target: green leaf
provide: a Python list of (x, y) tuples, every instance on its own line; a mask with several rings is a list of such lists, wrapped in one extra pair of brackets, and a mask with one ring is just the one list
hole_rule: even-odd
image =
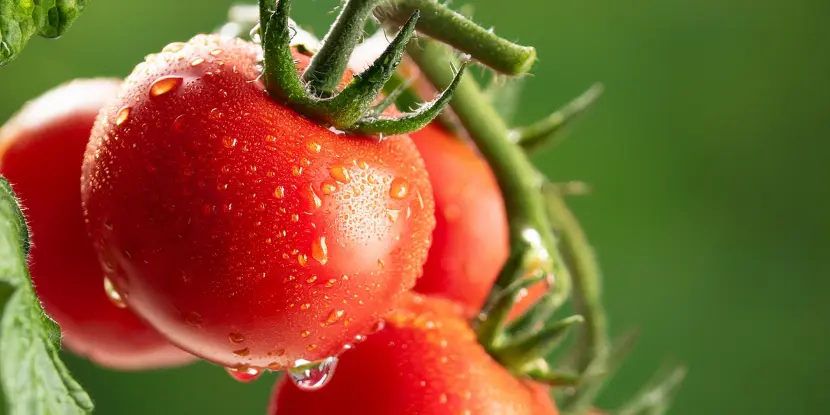
[(49, 38), (56, 38), (63, 34), (76, 19), (87, 4), (87, 0), (0, 0), (0, 66), (3, 66), (18, 56), (21, 51), (31, 37), (36, 34)]
[(2, 311), (0, 323), (0, 378), (9, 407), (7, 414), (12, 415), (45, 414), (89, 414), (93, 408), (92, 401), (83, 389), (71, 376), (59, 358), (60, 328), (46, 315), (37, 299), (30, 281), (26, 259), (29, 248), (28, 230), (23, 215), (9, 183), (0, 176), (0, 307)]

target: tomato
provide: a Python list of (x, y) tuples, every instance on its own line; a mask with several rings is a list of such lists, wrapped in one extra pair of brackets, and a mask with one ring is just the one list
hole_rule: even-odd
[(285, 378), (277, 383), (268, 411), (269, 415), (339, 415), (354, 414), (391, 415), (410, 414), (433, 415), (482, 414), (515, 415), (548, 415), (557, 413), (545, 387), (517, 379), (488, 355), (477, 342), (475, 334), (464, 317), (461, 308), (446, 300), (413, 295), (407, 297), (387, 317), (385, 327), (343, 354), (328, 384), (316, 390), (303, 390)]
[[(443, 296), (465, 305), (471, 313), (478, 313), (509, 254), (508, 225), (503, 200), (496, 180), (488, 164), (475, 151), (471, 145), (445, 131), (435, 122), (411, 135), (425, 162), (432, 182), (436, 213), (436, 225), (433, 235), (433, 240), (424, 269), (424, 276), (417, 281), (415, 290), (421, 293)], [(529, 289), (527, 294), (517, 305), (512, 312), (514, 316), (522, 312), (546, 291), (543, 283)]]
[[(315, 124), (265, 95), (256, 60), (261, 48), (247, 41), (202, 35), (189, 42), (169, 45), (159, 54), (150, 56), (127, 78), (118, 100), (105, 108), (97, 120), (83, 167), (82, 194), (89, 231), (105, 270), (129, 306), (180, 347), (217, 364), (236, 369), (280, 369), (293, 366), (299, 360), (315, 361), (341, 353), (344, 345), (370, 330), (401, 294), (413, 286), (423, 267), (434, 226), (433, 195), (423, 162), (409, 136), (395, 136), (384, 139), (352, 136)], [(308, 64), (309, 57), (296, 54), (299, 69)]]
[(97, 113), (106, 102), (115, 98), (120, 81), (108, 79), (75, 80), (58, 87), (29, 103), (0, 130), (0, 171), (12, 184), (17, 195), (22, 201), (33, 239), (29, 260), (31, 275), (38, 295), (46, 311), (61, 327), (64, 345), (74, 353), (85, 356), (97, 364), (120, 369), (137, 369), (177, 365), (193, 360), (192, 356), (171, 345), (165, 338), (143, 323), (127, 309), (119, 308), (108, 299), (104, 289), (104, 276), (85, 231), (81, 206), (79, 185), (83, 154)]

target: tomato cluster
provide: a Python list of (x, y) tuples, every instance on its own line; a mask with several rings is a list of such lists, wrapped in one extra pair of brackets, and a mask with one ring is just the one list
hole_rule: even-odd
[[(79, 80), (49, 92), (28, 105), (0, 131), (0, 173), (7, 177), (23, 204), (32, 233), (31, 275), (44, 308), (61, 326), (65, 347), (101, 365), (121, 369), (145, 369), (182, 364), (200, 358), (226, 368), (239, 380), (252, 380), (263, 371), (288, 371), (275, 388), (269, 414), (557, 414), (547, 388), (507, 369), (481, 344), (469, 320), (481, 310), (509, 254), (507, 213), (494, 174), (472, 145), (433, 122), (414, 134), (370, 137), (325, 126), (271, 95), (262, 77), (262, 46), (251, 41), (201, 34), (185, 43), (172, 43), (137, 66), (125, 80)], [(306, 47), (291, 49), (297, 72), (302, 73), (314, 59)], [(513, 312), (520, 313), (546, 290), (539, 284)], [(346, 70), (340, 89), (358, 82), (360, 77)], [(393, 106), (383, 114), (401, 114)]]

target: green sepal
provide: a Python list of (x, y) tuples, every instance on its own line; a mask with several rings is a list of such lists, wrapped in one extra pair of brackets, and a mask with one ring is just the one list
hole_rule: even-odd
[[(347, 0), (341, 7), (341, 12), (323, 39), (321, 48), (312, 58), (302, 76), (303, 81), (315, 96), (325, 98), (333, 93), (339, 84), (343, 74), (347, 67), (349, 58), (363, 35), (367, 21), (375, 8), (382, 0)], [(407, 21), (416, 11), (414, 10), (407, 15)]]
[[(408, 79), (404, 79), (400, 82), (396, 82), (398, 85), (385, 94), (382, 100), (368, 112), (365, 117), (368, 118), (376, 118), (381, 116), (388, 109), (397, 103), (401, 97), (409, 91), (410, 87), (414, 80), (415, 79), (410, 78)], [(387, 90), (389, 84), (384, 87), (384, 91)]]
[(523, 373), (526, 365), (538, 359), (543, 359), (553, 351), (566, 337), (572, 326), (583, 323), (585, 318), (580, 315), (573, 315), (549, 324), (534, 333), (524, 337), (513, 339), (491, 352), (494, 357), (508, 369)]
[[(537, 368), (529, 369), (524, 375), (540, 383), (542, 383), (552, 387), (574, 387), (578, 385), (581, 379), (579, 374), (571, 372), (556, 371), (548, 369), (545, 365), (540, 364)], [(539, 363), (546, 361), (543, 360)]]
[[(495, 286), (483, 308), (473, 323), (474, 328), (478, 336), (479, 343), (483, 345), (485, 349), (492, 353), (500, 348), (507, 339), (503, 334), (503, 327), (515, 304), (529, 287), (544, 281), (548, 274), (540, 269), (516, 278), (502, 290)], [(525, 272), (522, 266), (526, 259), (522, 252), (510, 256), (503, 268), (504, 269), (519, 273)]]
[(356, 76), (344, 90), (331, 99), (318, 101), (319, 110), (325, 121), (337, 128), (354, 130), (352, 127), (366, 114), (379, 95), (387, 81), (392, 77), (401, 61), (407, 45), (414, 32), (420, 13), (417, 9), (378, 59), (373, 62), (366, 70)]
[(406, 134), (420, 130), (437, 117), (446, 107), (450, 102), (463, 76), (468, 62), (462, 62), (451, 83), (436, 99), (423, 105), (418, 109), (393, 118), (383, 117), (364, 117), (352, 126), (349, 130), (358, 134), (387, 136), (401, 134)]
[(510, 133), (510, 139), (521, 146), (526, 151), (533, 151), (545, 145), (549, 145), (562, 138), (565, 131), (570, 126), (595, 103), (605, 89), (602, 84), (598, 83), (593, 85), (583, 93), (549, 116), (528, 126), (515, 128)]
[(27, 255), (29, 248), (28, 230), (22, 212), (8, 181), (0, 176), (0, 295), (0, 307), (2, 314), (0, 326), (0, 379), (8, 407), (7, 414), (12, 415), (51, 414), (89, 414), (93, 408), (92, 401), (83, 389), (72, 377), (60, 359), (60, 328), (44, 312), (34, 292), (27, 265)]
[(48, 38), (55, 38), (61, 36), (77, 18), (86, 6), (88, 0), (48, 0), (40, 1), (0, 0), (0, 68), (17, 57), (31, 37), (36, 34)]

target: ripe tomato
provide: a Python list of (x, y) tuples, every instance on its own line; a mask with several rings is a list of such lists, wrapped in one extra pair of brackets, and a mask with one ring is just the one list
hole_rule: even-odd
[[(498, 185), (488, 164), (477, 154), (472, 146), (442, 129), (437, 123), (432, 123), (422, 130), (411, 135), (425, 162), (432, 182), (436, 213), (436, 225), (423, 276), (417, 282), (415, 290), (421, 293), (443, 296), (465, 305), (470, 313), (478, 313), (509, 254), (508, 225), (504, 205)], [(543, 283), (529, 289), (528, 294), (517, 304), (512, 313), (517, 316), (546, 291)]]
[(342, 415), (358, 413), (379, 415), (419, 414), (424, 415), (489, 414), (510, 415), (551, 415), (557, 412), (547, 392), (547, 388), (517, 379), (488, 355), (477, 342), (475, 334), (465, 319), (459, 307), (449, 301), (413, 295), (407, 297), (388, 315), (385, 327), (342, 355), (329, 383), (318, 390), (304, 391), (288, 380), (283, 378), (277, 385), (268, 410), (269, 415)]
[[(269, 98), (258, 78), (257, 57), (261, 49), (248, 41), (200, 35), (185, 44), (173, 44), (142, 62), (126, 80), (119, 99), (101, 111), (85, 158), (82, 191), (88, 228), (103, 265), (129, 306), (180, 347), (215, 363), (238, 369), (281, 368), (338, 354), (354, 337), (368, 331), (420, 274), (434, 226), (434, 204), (425, 166), (409, 136), (396, 136), (382, 140), (339, 133), (316, 124)], [(306, 66), (309, 58), (296, 53), (299, 68)]]
[(171, 345), (166, 339), (143, 323), (128, 310), (116, 307), (107, 297), (104, 288), (104, 276), (85, 231), (81, 207), (79, 185), (83, 154), (97, 113), (106, 102), (115, 98), (120, 81), (107, 79), (76, 80), (58, 87), (29, 103), (0, 130), (0, 171), (12, 184), (17, 195), (22, 201), (33, 239), (29, 263), (36, 291), (46, 311), (61, 327), (64, 343), (68, 349), (104, 366), (122, 369), (136, 369), (176, 365), (192, 360), (192, 356)]

